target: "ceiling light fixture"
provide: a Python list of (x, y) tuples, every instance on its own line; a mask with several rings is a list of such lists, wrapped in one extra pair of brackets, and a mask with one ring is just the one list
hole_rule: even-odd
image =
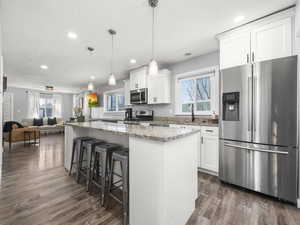
[(90, 76), (91, 80), (95, 80), (95, 76), (91, 76), (91, 78)]
[(108, 80), (108, 84), (111, 86), (117, 85), (116, 84), (116, 79), (114, 75), (114, 35), (116, 35), (116, 31), (112, 29), (109, 29), (108, 31), (111, 36), (112, 43), (111, 48), (111, 72)]
[(78, 35), (75, 33), (70, 31), (70, 33), (69, 31), (67, 35), (68, 37), (69, 38), (74, 40), (78, 38)]
[(48, 66), (46, 65), (41, 65), (40, 68), (44, 70), (48, 70)]
[(94, 84), (91, 82), (89, 82), (88, 85), (88, 89), (89, 91), (93, 91), (94, 89)]
[(238, 23), (244, 20), (246, 18), (243, 16), (237, 16), (234, 20), (235, 23)]
[(131, 59), (130, 62), (131, 64), (135, 64), (136, 63), (136, 59)]
[(152, 9), (152, 58), (149, 64), (148, 73), (150, 75), (157, 75), (158, 73), (158, 64), (156, 60), (155, 59), (155, 25), (155, 8), (156, 8), (158, 4), (158, 0), (148, 0), (149, 5)]

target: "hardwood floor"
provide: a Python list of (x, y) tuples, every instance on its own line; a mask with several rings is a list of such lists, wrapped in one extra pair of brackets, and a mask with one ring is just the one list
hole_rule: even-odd
[[(42, 138), (40, 148), (36, 147), (28, 147), (24, 148), (22, 144), (14, 146), (12, 152), (4, 152), (2, 175), (0, 190), (0, 225), (92, 225), (96, 224), (101, 225), (121, 225), (121, 210), (120, 206), (116, 204), (112, 205), (110, 211), (97, 206), (97, 198), (88, 194), (83, 186), (77, 184), (73, 178), (69, 177), (63, 167), (63, 136), (51, 135)], [(199, 173), (199, 198), (197, 201), (197, 208), (186, 225), (292, 225), (300, 225), (300, 211), (293, 206), (279, 202), (269, 198), (234, 188), (232, 186), (221, 184), (215, 177)]]

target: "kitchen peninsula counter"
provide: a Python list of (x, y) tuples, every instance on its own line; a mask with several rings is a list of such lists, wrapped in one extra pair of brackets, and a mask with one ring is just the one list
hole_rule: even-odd
[(98, 121), (93, 122), (71, 123), (66, 124), (65, 129), (65, 169), (70, 169), (73, 138), (81, 136), (88, 136), (104, 140), (108, 142), (120, 144), (125, 147), (129, 147), (129, 182), (130, 188), (129, 197), (130, 225), (184, 225), (188, 220), (195, 208), (195, 201), (198, 197), (197, 190), (198, 186), (197, 177), (197, 151), (199, 151), (200, 139), (200, 132), (199, 128), (193, 127), (167, 127), (143, 125), (143, 124), (138, 125), (114, 123)]

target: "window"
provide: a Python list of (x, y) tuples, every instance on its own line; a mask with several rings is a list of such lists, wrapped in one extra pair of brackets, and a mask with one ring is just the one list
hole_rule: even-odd
[(53, 95), (49, 94), (40, 94), (39, 103), (39, 117), (42, 118), (49, 118), (53, 117)]
[(177, 75), (176, 78), (176, 114), (183, 114), (181, 115), (191, 114), (192, 106), (194, 107), (194, 111), (196, 115), (209, 115), (216, 111), (217, 102), (216, 91), (217, 89), (215, 79), (215, 72), (207, 69), (203, 71), (197, 71), (185, 74)]
[(119, 89), (117, 90), (106, 92), (104, 94), (104, 103), (105, 111), (108, 112), (119, 112), (124, 110), (125, 106), (125, 98), (124, 91), (123, 89)]

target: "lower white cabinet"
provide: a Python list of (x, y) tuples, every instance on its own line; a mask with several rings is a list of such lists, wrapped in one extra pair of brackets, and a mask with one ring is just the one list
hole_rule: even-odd
[(201, 129), (201, 135), (200, 152), (198, 162), (199, 168), (212, 173), (214, 174), (218, 174), (219, 166), (219, 140), (218, 127), (212, 127), (202, 126)]

